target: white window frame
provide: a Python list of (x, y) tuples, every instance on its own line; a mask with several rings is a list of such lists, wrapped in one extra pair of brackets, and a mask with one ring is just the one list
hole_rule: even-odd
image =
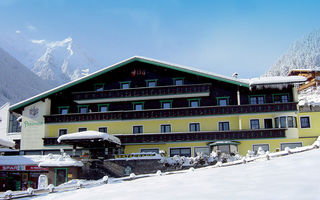
[(222, 122), (223, 123), (224, 122), (228, 122), (229, 124), (229, 130), (222, 130), (225, 131), (230, 131), (231, 130), (230, 121), (218, 121), (217, 124), (217, 130), (220, 131), (219, 128), (219, 123)]
[[(251, 118), (253, 119), (249, 119), (249, 126), (250, 130), (257, 130), (261, 129), (260, 123), (260, 119), (258, 118)], [(259, 121), (258, 125), (259, 123), (259, 128), (257, 129), (252, 129), (251, 126), (251, 120), (258, 120)]]
[(284, 150), (286, 148), (283, 149), (281, 148), (283, 144), (296, 144), (300, 143), (302, 148), (303, 146), (303, 142), (287, 142), (283, 143), (280, 143), (280, 150)]
[[(172, 125), (170, 124), (160, 124), (160, 133), (171, 133), (172, 131)], [(170, 127), (170, 132), (161, 132), (162, 127), (161, 129), (161, 127), (164, 125), (169, 125)]]
[(106, 128), (107, 130), (107, 134), (108, 132), (108, 127), (106, 126), (102, 127), (98, 127), (98, 131), (99, 133), (99, 129), (102, 128)]
[[(310, 116), (300, 116), (299, 119), (299, 124), (301, 129), (307, 129), (311, 129), (312, 125), (311, 127), (311, 117)], [(309, 127), (304, 127), (304, 128), (300, 125), (303, 124), (301, 122), (301, 118), (303, 117), (308, 117), (309, 119)]]
[(168, 157), (171, 157), (171, 149), (181, 149), (190, 148), (191, 152), (190, 153), (190, 158), (192, 156), (194, 152), (193, 153), (193, 148), (189, 146), (187, 147), (169, 147), (168, 151), (169, 149), (168, 153)]
[(252, 149), (254, 152), (254, 146), (264, 145), (268, 145), (268, 151), (270, 151), (270, 144), (268, 143), (260, 143), (258, 144), (252, 144)]
[(209, 150), (209, 156), (211, 152), (211, 148), (207, 146), (195, 146), (193, 149), (193, 154), (195, 158), (197, 156), (196, 153), (195, 149), (198, 148), (208, 148)]
[(140, 151), (142, 150), (153, 149), (157, 149), (160, 154), (160, 148), (140, 148), (139, 151), (140, 153), (144, 153), (142, 152)]
[(67, 130), (67, 133), (63, 135), (69, 134), (68, 133), (68, 129), (66, 128), (59, 128), (58, 131), (58, 136), (60, 136), (60, 130)]
[(272, 118), (263, 118), (263, 128), (266, 129), (265, 124), (265, 119), (271, 119), (272, 127), (272, 128), (276, 127), (274, 125), (274, 119)]
[[(200, 122), (190, 122), (188, 126), (189, 132), (200, 132), (201, 130), (201, 126)], [(191, 131), (190, 128), (190, 124), (199, 124), (199, 131)]]
[[(144, 126), (142, 125), (132, 125), (132, 134), (143, 134), (144, 132)], [(134, 133), (134, 127), (137, 126), (142, 126), (142, 133)]]

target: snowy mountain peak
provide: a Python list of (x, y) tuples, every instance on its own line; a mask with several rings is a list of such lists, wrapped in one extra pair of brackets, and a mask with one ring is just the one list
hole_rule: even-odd
[(55, 86), (65, 83), (83, 76), (82, 70), (88, 69), (92, 72), (98, 70), (97, 65), (93, 59), (87, 55), (85, 51), (78, 45), (72, 37), (68, 37), (62, 40), (54, 41), (43, 39), (30, 38), (22, 33), (12, 35), (0, 35), (0, 45), (18, 60), (43, 79), (48, 81)]
[(81, 70), (91, 69), (93, 71), (97, 70), (96, 65), (92, 61), (92, 59), (89, 59), (85, 53), (80, 50), (80, 48), (73, 44), (73, 39), (70, 37), (66, 38), (66, 39), (59, 41), (31, 40), (32, 43), (45, 47), (45, 51), (43, 55), (35, 62), (33, 66), (32, 71), (42, 78), (46, 80), (50, 80), (57, 84), (61, 84), (81, 77), (82, 76)]
[(266, 76), (286, 76), (290, 70), (295, 69), (319, 69), (320, 65), (320, 30), (318, 30), (310, 33), (305, 36), (301, 39), (294, 42), (287, 52), (281, 56), (265, 75)]

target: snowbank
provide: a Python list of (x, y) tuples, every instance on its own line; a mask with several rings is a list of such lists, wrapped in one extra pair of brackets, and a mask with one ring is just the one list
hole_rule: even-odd
[(98, 139), (105, 140), (121, 145), (121, 143), (120, 139), (114, 136), (107, 133), (104, 133), (96, 131), (92, 131), (88, 130), (90, 131), (85, 131), (81, 132), (73, 133), (60, 136), (57, 140), (59, 143), (64, 140), (83, 140)]
[(320, 87), (313, 87), (300, 91), (300, 93), (298, 94), (299, 104), (297, 105), (302, 106), (319, 106), (320, 104)]

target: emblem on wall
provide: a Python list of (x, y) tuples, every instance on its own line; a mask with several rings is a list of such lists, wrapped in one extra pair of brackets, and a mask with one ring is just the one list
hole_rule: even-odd
[(138, 76), (145, 76), (146, 73), (144, 69), (134, 68), (131, 72), (131, 76), (133, 77)]
[(29, 111), (29, 115), (31, 118), (35, 118), (38, 117), (39, 109), (34, 106), (32, 108), (31, 107)]

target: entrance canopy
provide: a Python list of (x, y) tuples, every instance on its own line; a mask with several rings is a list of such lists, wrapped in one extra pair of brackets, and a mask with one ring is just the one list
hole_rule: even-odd
[(210, 143), (209, 146), (214, 146), (229, 145), (239, 145), (240, 143), (239, 142), (229, 141), (215, 141), (217, 142)]
[(121, 145), (121, 143), (120, 139), (114, 136), (107, 133), (100, 132), (96, 131), (89, 131), (91, 130), (87, 131), (79, 132), (63, 135), (61, 136), (56, 140), (60, 143), (76, 145), (83, 146), (92, 146), (89, 144), (96, 143), (109, 143), (119, 145)]

